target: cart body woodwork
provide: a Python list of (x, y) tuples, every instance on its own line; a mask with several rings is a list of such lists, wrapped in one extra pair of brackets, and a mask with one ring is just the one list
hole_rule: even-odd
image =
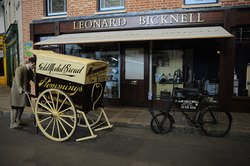
[[(61, 90), (67, 94), (71, 99), (76, 109), (87, 113), (92, 110), (102, 106), (103, 96), (106, 80), (108, 65), (107, 63), (99, 60), (90, 59), (78, 57), (55, 53), (53, 51), (37, 50), (30, 51), (37, 57), (36, 70), (36, 97), (45, 90), (48, 89), (57, 89)], [(64, 102), (60, 99), (54, 99), (60, 103)], [(51, 96), (46, 96), (49, 98)]]

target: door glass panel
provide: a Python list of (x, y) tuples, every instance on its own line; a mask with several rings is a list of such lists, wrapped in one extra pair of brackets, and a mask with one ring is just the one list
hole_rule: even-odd
[(125, 79), (144, 79), (144, 49), (142, 48), (134, 48), (132, 49), (126, 49), (125, 54)]

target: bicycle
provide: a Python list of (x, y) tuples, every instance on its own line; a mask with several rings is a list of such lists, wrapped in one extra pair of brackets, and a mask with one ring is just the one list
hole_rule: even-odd
[[(232, 118), (231, 114), (218, 104), (218, 102), (213, 102), (209, 101), (209, 96), (203, 93), (197, 89), (177, 88), (173, 88), (172, 94), (164, 96), (149, 96), (150, 103), (149, 112), (151, 113), (152, 117), (150, 125), (153, 132), (163, 134), (170, 132), (172, 129), (173, 123), (175, 123), (174, 117), (170, 114), (174, 105), (175, 105), (180, 112), (186, 117), (187, 121), (190, 125), (194, 125), (196, 127), (200, 127), (203, 132), (208, 136), (221, 137), (227, 135), (230, 130), (232, 122)], [(158, 105), (160, 113), (155, 114), (155, 110), (154, 105)], [(190, 115), (186, 112), (193, 112), (193, 115)]]

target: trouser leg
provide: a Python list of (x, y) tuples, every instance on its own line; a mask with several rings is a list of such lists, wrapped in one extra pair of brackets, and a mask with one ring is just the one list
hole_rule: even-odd
[(20, 125), (25, 125), (27, 124), (22, 121), (22, 113), (23, 115), (24, 108), (18, 108), (17, 113), (17, 123)]
[(10, 116), (10, 128), (16, 128), (14, 127), (18, 126), (17, 119), (17, 109), (11, 109)]

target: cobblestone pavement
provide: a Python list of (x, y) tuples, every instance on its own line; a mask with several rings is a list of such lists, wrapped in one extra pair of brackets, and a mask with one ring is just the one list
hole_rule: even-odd
[[(116, 126), (132, 127), (143, 128), (150, 128), (150, 124), (151, 116), (147, 108), (133, 107), (105, 107), (105, 110), (110, 122)], [(250, 135), (250, 114), (248, 113), (237, 113), (233, 112), (232, 114), (233, 118), (233, 121), (231, 130), (229, 134), (239, 134)], [(173, 130), (175, 131), (186, 132), (196, 132), (201, 131), (193, 126), (189, 126), (184, 117), (178, 112), (174, 112), (173, 115), (175, 119), (175, 122)], [(4, 114), (7, 118), (9, 116), (10, 106), (9, 102), (10, 94), (10, 88), (5, 86), (0, 86), (0, 114)], [(25, 108), (24, 116), (28, 116), (31, 117), (33, 116), (31, 108)]]

